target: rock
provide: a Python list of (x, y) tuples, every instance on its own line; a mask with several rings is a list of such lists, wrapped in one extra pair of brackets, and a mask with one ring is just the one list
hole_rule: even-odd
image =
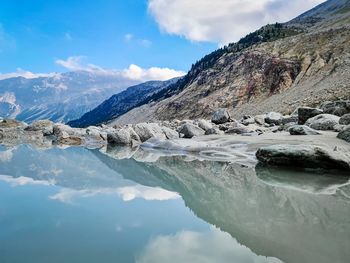
[(260, 125), (264, 125), (265, 123), (266, 114), (262, 114), (264, 115), (256, 115), (254, 118), (255, 122)]
[(182, 125), (179, 131), (179, 133), (183, 134), (184, 136), (184, 138), (191, 138), (196, 136), (200, 136), (205, 134), (205, 131), (197, 126), (193, 125), (195, 124), (188, 123), (186, 123)]
[(205, 135), (214, 135), (223, 134), (223, 131), (219, 130), (221, 129), (216, 128), (213, 128), (209, 129), (205, 131)]
[(323, 110), (317, 108), (305, 107), (301, 107), (299, 108), (298, 109), (298, 124), (303, 125), (309, 119), (323, 113)]
[(244, 116), (242, 120), (241, 119), (241, 123), (246, 126), (247, 126), (251, 124), (255, 124), (255, 119), (253, 117), (249, 116)]
[(161, 127), (162, 130), (167, 139), (178, 139), (179, 137), (179, 133), (176, 131), (167, 127)]
[(213, 128), (213, 126), (209, 121), (202, 119), (200, 119), (200, 121), (199, 119), (197, 123), (198, 127), (199, 127), (205, 131), (206, 131)]
[(289, 129), (294, 126), (299, 124), (296, 122), (290, 122), (292, 123), (287, 123), (281, 126), (279, 127), (281, 127), (283, 131), (288, 131), (289, 133)]
[(252, 131), (248, 129), (248, 128), (240, 126), (237, 127), (234, 127), (229, 129), (226, 131), (224, 132), (227, 134), (242, 134), (249, 133)]
[(320, 135), (320, 133), (313, 129), (305, 125), (295, 125), (289, 128), (289, 133), (292, 135)]
[(348, 100), (338, 100), (340, 101), (329, 102), (325, 102), (321, 105), (321, 109), (325, 112), (323, 113), (331, 114), (339, 116), (342, 116), (346, 114), (350, 113), (350, 101)]
[(350, 170), (350, 164), (349, 153), (346, 154), (342, 151), (335, 151), (332, 149), (325, 148), (317, 146), (303, 145), (290, 145), (287, 144), (283, 145), (273, 145), (262, 147), (257, 151), (256, 156), (260, 163), (267, 165), (278, 166), (288, 166), (308, 168), (342, 169)]
[(267, 114), (265, 118), (265, 122), (269, 124), (280, 125), (282, 123), (282, 119), (283, 115), (279, 113), (275, 112), (271, 112)]
[(27, 127), (28, 125), (26, 123), (12, 119), (4, 119), (0, 120), (0, 129), (3, 128), (7, 129), (8, 128), (21, 128), (23, 129)]
[(139, 137), (142, 143), (153, 137), (160, 139), (166, 139), (166, 136), (163, 131), (161, 127), (156, 123), (140, 123), (135, 125), (134, 124), (133, 128), (136, 133)]
[(334, 130), (335, 125), (339, 124), (339, 119), (341, 118), (335, 115), (327, 114), (321, 114), (307, 120), (305, 124), (306, 125), (316, 130)]
[(53, 127), (54, 123), (52, 121), (48, 120), (38, 120), (36, 121), (35, 121), (30, 125), (25, 128), (25, 130), (30, 131), (42, 131), (42, 132), (44, 136), (48, 136), (53, 134)]
[(132, 146), (136, 144), (141, 142), (141, 140), (138, 134), (130, 127), (127, 127), (123, 128), (117, 129), (113, 132), (111, 132), (107, 133), (107, 140), (108, 144), (113, 145)]
[(219, 130), (224, 131), (226, 131), (231, 128), (238, 127), (239, 125), (239, 123), (235, 121), (236, 122), (224, 123), (226, 124), (221, 124), (218, 126)]
[(336, 132), (340, 132), (344, 130), (346, 126), (347, 125), (344, 125), (338, 124), (334, 126), (334, 131)]
[(346, 114), (342, 116), (339, 120), (339, 124), (344, 125), (350, 125), (350, 114)]
[(213, 115), (211, 121), (216, 124), (222, 124), (230, 121), (230, 116), (227, 110), (227, 109), (222, 108), (217, 110), (216, 110)]
[(282, 124), (284, 125), (290, 123), (294, 123), (298, 122), (298, 116), (292, 115), (285, 115), (287, 116), (283, 116), (282, 119)]
[(350, 125), (347, 126), (340, 132), (339, 133), (337, 136), (337, 138), (344, 140), (350, 143)]
[(57, 141), (55, 141), (61, 144), (68, 145), (79, 145), (83, 144), (83, 139), (78, 137), (73, 136), (69, 136), (67, 137), (61, 138)]

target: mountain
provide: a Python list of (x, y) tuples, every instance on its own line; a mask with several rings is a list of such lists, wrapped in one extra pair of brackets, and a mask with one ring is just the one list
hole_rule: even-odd
[(173, 84), (177, 82), (180, 78), (176, 78), (166, 81), (151, 81), (147, 82), (134, 86), (130, 87), (124, 91), (113, 96), (106, 100), (101, 104), (97, 107), (83, 115), (82, 117), (76, 120), (71, 121), (67, 123), (73, 127), (86, 127), (90, 125), (94, 125), (99, 124), (118, 117), (119, 116), (138, 106), (141, 102)]
[(247, 114), (259, 114), (271, 111), (278, 111), (284, 113), (289, 113), (302, 104), (312, 106), (328, 100), (345, 99), (350, 99), (350, 53), (348, 52), (350, 40), (350, 0), (329, 0), (294, 19), (284, 24), (274, 24), (265, 26), (238, 41), (215, 51), (194, 64), (186, 76), (176, 83), (146, 99), (136, 108), (114, 120), (111, 124), (120, 124), (144, 121), (210, 117), (214, 110), (221, 107), (228, 108), (233, 116), (237, 118)]
[(110, 74), (94, 73), (85, 71), (67, 72), (47, 77), (41, 77), (30, 79), (19, 77), (0, 80), (0, 117), (16, 118), (27, 122), (31, 122), (38, 119), (50, 119), (56, 122), (66, 122), (70, 120), (78, 118), (88, 111), (95, 107), (110, 95), (118, 92), (131, 85), (136, 84), (135, 81), (121, 80), (120, 76)]

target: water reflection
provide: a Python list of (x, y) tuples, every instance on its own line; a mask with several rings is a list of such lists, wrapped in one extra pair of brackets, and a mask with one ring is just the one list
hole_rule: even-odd
[[(133, 226), (145, 226), (131, 236), (133, 240), (127, 251), (128, 257), (122, 262), (194, 262), (311, 262), (347, 262), (350, 257), (350, 190), (347, 177), (328, 174), (316, 177), (309, 173), (300, 173), (270, 169), (249, 167), (225, 162), (206, 161), (180, 156), (164, 156), (164, 153), (110, 149), (107, 155), (98, 150), (88, 150), (80, 148), (37, 150), (29, 146), (21, 146), (10, 150), (1, 148), (0, 156), (12, 156), (0, 160), (0, 180), (13, 186), (24, 185), (46, 186), (51, 184), (60, 187), (47, 195), (51, 200), (70, 204), (77, 200), (93, 200), (88, 205), (88, 211), (95, 209), (97, 199), (105, 205), (98, 209), (114, 210), (106, 204), (105, 196), (110, 196), (116, 209), (116, 213), (125, 217), (126, 222), (134, 220), (135, 216), (142, 221), (134, 221)], [(87, 220), (86, 226), (89, 231), (101, 231), (105, 234), (99, 240), (108, 240), (117, 246), (123, 240), (119, 238), (108, 239), (111, 233), (96, 229), (96, 224)], [(121, 233), (125, 230), (124, 224), (103, 222), (106, 227), (113, 224), (114, 232)], [(193, 217), (183, 205), (180, 196), (184, 203), (197, 217)], [(97, 262), (90, 256), (83, 259), (87, 262)], [(202, 219), (215, 227), (203, 225)], [(114, 216), (105, 214), (102, 220)], [(152, 218), (147, 223), (143, 222), (148, 217)], [(0, 227), (4, 228), (4, 224), (0, 219)], [(7, 239), (0, 239), (1, 244)], [(112, 253), (108, 259), (116, 255)], [(143, 199), (142, 203), (135, 202)]]

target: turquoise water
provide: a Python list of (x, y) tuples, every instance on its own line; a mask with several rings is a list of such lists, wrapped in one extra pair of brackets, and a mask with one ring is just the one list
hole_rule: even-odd
[(140, 154), (137, 158), (119, 160), (98, 151), (79, 147), (63, 149), (57, 148), (39, 149), (26, 145), (9, 148), (0, 146), (0, 263), (7, 263), (59, 263), (96, 262), (233, 262), (241, 263), (284, 262), (322, 262), (350, 262), (350, 190), (348, 178), (337, 174), (324, 174), (317, 177), (311, 174), (260, 168), (255, 169), (223, 162), (202, 161), (179, 156), (152, 158)]

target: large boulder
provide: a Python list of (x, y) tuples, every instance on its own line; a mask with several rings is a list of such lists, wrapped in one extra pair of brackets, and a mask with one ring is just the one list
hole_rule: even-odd
[(260, 163), (267, 165), (278, 166), (290, 166), (295, 167), (314, 168), (337, 169), (350, 170), (350, 156), (348, 152), (344, 154), (344, 151), (337, 151), (333, 149), (330, 149), (317, 146), (305, 145), (294, 145), (284, 144), (282, 145), (273, 145), (262, 147), (257, 151), (256, 156)]
[(31, 124), (25, 128), (25, 130), (30, 131), (42, 131), (43, 135), (45, 136), (52, 135), (53, 133), (53, 128), (54, 124), (52, 121), (48, 120), (38, 120), (36, 121), (35, 121)]
[(305, 107), (300, 107), (297, 109), (298, 115), (298, 124), (303, 125), (309, 119), (323, 113), (323, 110), (317, 108)]
[(344, 125), (350, 125), (350, 114), (346, 114), (342, 116), (339, 120), (339, 124)]
[(163, 139), (167, 139), (167, 138), (163, 131), (162, 127), (161, 127), (156, 123), (138, 123), (140, 124), (135, 124), (133, 127), (134, 130), (139, 137), (142, 142), (144, 142), (151, 138)]
[(282, 119), (283, 115), (281, 113), (275, 112), (270, 112), (266, 115), (265, 120), (265, 122), (268, 124), (280, 125), (282, 123)]
[(112, 132), (108, 132), (107, 135), (107, 141), (109, 145), (131, 146), (141, 142), (141, 140), (138, 134), (130, 127), (126, 127), (124, 128), (116, 129)]
[(191, 138), (196, 136), (200, 136), (205, 134), (205, 131), (197, 126), (193, 124), (189, 123), (186, 123), (182, 125), (179, 131), (180, 134), (183, 134), (183, 137), (186, 138)]
[(217, 110), (216, 110), (213, 115), (211, 121), (216, 124), (222, 124), (230, 121), (230, 116), (227, 110), (228, 109), (222, 108)]
[(342, 116), (348, 113), (350, 113), (350, 101), (348, 100), (338, 100), (340, 101), (329, 102), (325, 102), (321, 105), (321, 109), (325, 112), (323, 113), (331, 114), (339, 116)]
[(347, 126), (340, 132), (339, 133), (337, 136), (337, 138), (344, 140), (350, 143), (350, 125)]
[(340, 117), (336, 116), (337, 115), (325, 114), (321, 114), (307, 120), (305, 124), (306, 125), (314, 129), (319, 130), (334, 130), (334, 128), (339, 122)]
[(290, 126), (289, 130), (288, 130), (291, 135), (320, 135), (320, 133), (313, 129), (305, 125), (295, 125), (291, 127)]

